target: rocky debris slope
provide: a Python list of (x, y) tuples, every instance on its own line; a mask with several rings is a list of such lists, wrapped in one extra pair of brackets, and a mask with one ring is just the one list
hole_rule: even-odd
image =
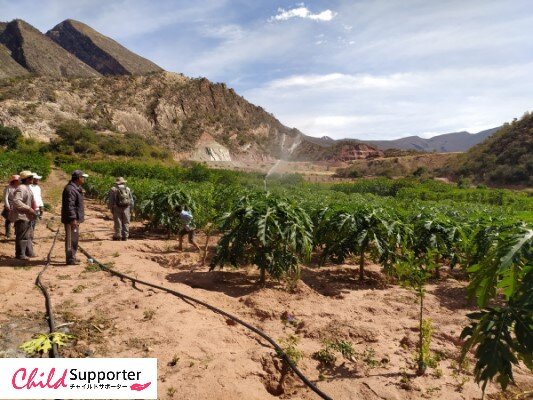
[[(96, 77), (100, 75), (98, 72), (58, 45), (31, 25), (21, 20), (16, 20), (4, 25), (3, 31), (0, 35), (0, 42), (8, 49), (11, 54), (11, 58), (26, 70), (35, 74), (56, 77)], [(26, 74), (21, 70), (12, 70), (9, 76), (17, 76)], [(4, 61), (0, 65), (4, 71)]]
[(316, 138), (306, 138), (298, 148), (294, 152), (292, 159), (298, 161), (323, 161), (346, 162), (363, 159), (371, 159), (383, 156), (383, 152), (373, 147), (355, 140), (348, 139), (336, 141), (326, 141), (328, 142), (313, 140)]
[(112, 39), (103, 35), (90, 27), (78, 21), (69, 19), (60, 23), (46, 33), (47, 36), (59, 45), (99, 72), (104, 75), (140, 75), (149, 73), (162, 71), (162, 69), (154, 63), (130, 51)]
[(8, 48), (1, 44), (0, 45), (0, 79), (8, 78), (27, 75), (30, 73), (14, 60), (11, 56), (11, 52)]

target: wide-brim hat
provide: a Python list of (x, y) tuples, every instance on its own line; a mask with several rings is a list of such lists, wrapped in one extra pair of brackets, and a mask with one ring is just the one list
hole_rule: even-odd
[(13, 183), (12, 182), (20, 180), (20, 176), (18, 175), (12, 175), (10, 179), (9, 178), (9, 183)]
[(22, 180), (33, 177), (35, 175), (30, 171), (27, 170), (19, 172), (20, 180)]
[(117, 178), (115, 183), (118, 184), (123, 184), (128, 182), (122, 177), (119, 177)]

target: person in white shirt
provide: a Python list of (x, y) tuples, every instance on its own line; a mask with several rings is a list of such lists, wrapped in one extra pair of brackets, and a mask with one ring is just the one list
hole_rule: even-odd
[(33, 177), (33, 182), (28, 186), (33, 193), (34, 201), (33, 207), (36, 212), (37, 218), (33, 220), (32, 222), (33, 226), (33, 229), (35, 229), (37, 219), (41, 219), (44, 211), (44, 205), (42, 197), (42, 191), (40, 185), (39, 187), (39, 182), (43, 177), (36, 174)]

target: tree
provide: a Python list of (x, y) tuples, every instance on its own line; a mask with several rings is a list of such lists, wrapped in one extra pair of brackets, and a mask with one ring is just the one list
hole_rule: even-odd
[(230, 212), (223, 215), (220, 221), (220, 231), (224, 233), (217, 246), (216, 253), (210, 265), (211, 270), (229, 263), (233, 266), (255, 264), (260, 270), (260, 284), (265, 284), (267, 271), (273, 278), (279, 279), (286, 273), (299, 273), (298, 263), (303, 260), (308, 260), (311, 254), (313, 225), (307, 213), (297, 205), (285, 199), (276, 197), (269, 193), (257, 193), (244, 196), (235, 202)]

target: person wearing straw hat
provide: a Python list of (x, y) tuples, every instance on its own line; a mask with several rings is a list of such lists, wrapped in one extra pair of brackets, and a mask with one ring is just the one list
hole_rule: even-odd
[(129, 226), (131, 218), (131, 211), (134, 205), (134, 200), (132, 192), (130, 188), (126, 186), (127, 181), (122, 177), (118, 177), (115, 182), (115, 185), (111, 189), (108, 196), (108, 209), (113, 213), (114, 227), (114, 231), (113, 240), (117, 241), (120, 240), (124, 241), (128, 240), (129, 234)]
[(5, 235), (8, 239), (11, 235), (11, 225), (12, 223), (9, 218), (9, 213), (11, 209), (11, 205), (13, 198), (14, 193), (16, 189), (20, 183), (20, 175), (12, 175), (9, 181), (4, 190), (3, 195), (4, 207), (1, 215), (5, 220)]
[(76, 255), (78, 247), (79, 235), (79, 226), (84, 220), (84, 199), (82, 186), (89, 175), (80, 170), (76, 170), (71, 174), (71, 179), (64, 189), (62, 195), (62, 200), (61, 221), (64, 225), (65, 229), (65, 241), (66, 265), (78, 265), (79, 261), (76, 259)]
[(32, 222), (36, 217), (36, 212), (34, 209), (34, 196), (29, 186), (33, 181), (33, 173), (30, 171), (22, 171), (20, 174), (20, 184), (15, 191), (13, 197), (12, 205), (9, 216), (10, 220), (15, 223), (15, 249), (17, 259), (26, 260), (35, 256), (32, 243), (33, 233), (33, 227)]

